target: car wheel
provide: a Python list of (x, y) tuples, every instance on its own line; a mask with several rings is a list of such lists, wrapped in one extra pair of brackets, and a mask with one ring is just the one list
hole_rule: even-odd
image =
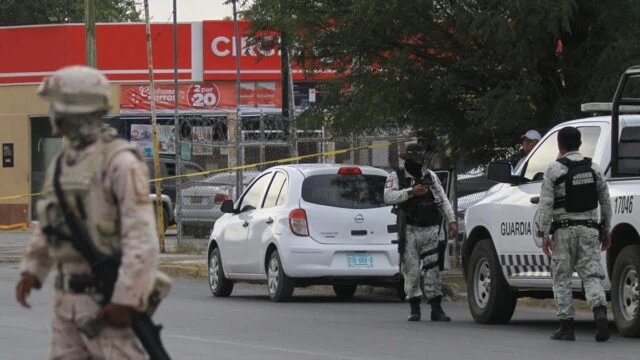
[(169, 213), (167, 209), (163, 207), (163, 227), (165, 234), (169, 226)]
[(286, 302), (292, 295), (294, 288), (293, 282), (284, 272), (279, 254), (277, 250), (274, 250), (270, 256), (267, 268), (268, 290), (270, 299), (275, 302)]
[(639, 279), (640, 271), (640, 245), (631, 245), (622, 249), (614, 264), (612, 278), (612, 294), (611, 298), (613, 311), (616, 324), (618, 331), (625, 337), (640, 337), (640, 287)]
[(504, 324), (509, 322), (515, 309), (517, 301), (517, 293), (510, 289), (503, 275), (495, 252), (491, 244), (490, 240), (482, 240), (476, 245), (471, 254), (467, 275), (467, 282), (468, 302), (471, 314), (476, 322), (486, 324)]
[(234, 285), (233, 281), (225, 277), (219, 248), (215, 248), (211, 253), (209, 261), (209, 286), (214, 297), (228, 297), (232, 292)]
[(337, 285), (333, 285), (333, 288), (335, 293), (338, 298), (345, 299), (353, 297), (357, 289), (357, 285), (355, 284), (335, 284)]

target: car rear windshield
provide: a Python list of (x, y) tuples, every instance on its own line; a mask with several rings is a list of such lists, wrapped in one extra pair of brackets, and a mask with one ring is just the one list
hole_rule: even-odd
[(302, 197), (304, 201), (316, 204), (341, 208), (362, 209), (382, 207), (386, 206), (383, 196), (384, 188), (386, 177), (377, 175), (353, 175), (325, 174), (307, 177), (303, 182), (302, 187)]

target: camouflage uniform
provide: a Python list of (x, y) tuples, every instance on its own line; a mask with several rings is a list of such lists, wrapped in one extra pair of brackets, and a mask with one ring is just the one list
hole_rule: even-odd
[[(600, 260), (600, 239), (598, 229), (584, 226), (571, 226), (557, 229), (553, 235), (551, 267), (554, 295), (557, 307), (557, 316), (561, 319), (569, 319), (574, 317), (574, 308), (572, 302), (572, 291), (570, 287), (572, 274), (575, 270), (583, 281), (586, 298), (591, 308), (606, 305), (606, 297), (601, 281), (605, 277)], [(567, 173), (567, 167), (555, 161), (549, 166), (544, 175), (539, 202), (540, 224), (544, 238), (550, 235), (551, 222), (565, 219), (580, 220), (598, 220), (598, 209), (578, 213), (567, 213), (564, 208), (554, 209), (554, 199), (565, 196), (565, 186), (562, 182), (556, 186), (555, 182), (562, 175)], [(596, 177), (602, 231), (609, 232), (611, 221), (611, 208), (608, 187), (601, 170), (598, 165), (592, 164)], [(583, 156), (577, 151), (567, 152), (564, 156), (573, 161), (583, 160)]]
[[(403, 256), (403, 263), (401, 268), (404, 278), (404, 289), (408, 299), (423, 296), (420, 284), (421, 274), (421, 267), (425, 268), (426, 272), (423, 278), (424, 294), (427, 300), (442, 296), (440, 271), (438, 265), (438, 234), (439, 226), (422, 227), (413, 225), (407, 225), (406, 232), (406, 246)], [(434, 183), (430, 187), (440, 211), (448, 223), (454, 222), (455, 219), (451, 205), (436, 174), (423, 166), (422, 174), (430, 173)], [(387, 204), (399, 204), (408, 200), (410, 196), (406, 189), (400, 189), (397, 172), (392, 172), (387, 179), (384, 194), (384, 199)], [(407, 179), (413, 184), (414, 179), (409, 173), (405, 171)], [(447, 229), (442, 229), (445, 233)]]
[[(71, 210), (84, 222), (96, 247), (103, 253), (110, 254), (121, 253), (121, 263), (110, 303), (140, 311), (146, 310), (148, 297), (154, 285), (159, 253), (155, 218), (149, 195), (148, 170), (134, 144), (115, 138), (114, 131), (102, 131), (100, 118), (95, 115), (86, 115), (87, 127), (72, 135), (62, 132), (66, 139), (61, 159), (60, 184)], [(52, 323), (52, 337), (49, 353), (49, 359), (146, 359), (146, 354), (130, 327), (108, 326), (91, 340), (77, 328), (88, 320), (95, 319), (102, 309), (90, 287), (79, 291), (73, 288), (69, 279), (92, 276), (91, 266), (69, 241), (42, 231), (60, 215), (53, 184), (53, 163), (48, 170), (43, 190), (43, 198), (37, 202), (39, 223), (34, 225), (34, 232), (21, 260), (20, 269), (22, 276), (35, 276), (41, 285), (53, 267), (57, 270), (54, 301), (54, 317)], [(76, 83), (83, 81), (90, 82), (89, 88), (102, 86), (108, 90), (105, 79), (96, 79), (95, 70), (81, 67), (70, 70), (71, 76), (63, 70), (47, 86), (65, 88), (65, 75)], [(68, 108), (91, 113), (84, 103), (75, 102)], [(80, 93), (79, 100), (96, 100), (94, 96)], [(66, 131), (73, 131), (61, 116), (57, 125), (66, 126)], [(64, 111), (65, 103), (59, 103), (54, 111)]]

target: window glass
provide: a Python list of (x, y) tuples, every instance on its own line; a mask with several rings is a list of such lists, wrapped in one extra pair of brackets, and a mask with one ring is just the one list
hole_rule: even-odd
[(387, 177), (375, 175), (355, 175), (327, 174), (325, 175), (318, 175), (309, 177), (304, 180), (302, 187), (302, 197), (305, 201), (316, 204), (343, 208), (358, 209), (374, 208), (387, 206), (383, 199), (384, 185)]
[[(557, 141), (557, 132), (554, 132), (536, 149), (534, 153), (529, 159), (525, 169), (524, 177), (528, 180), (541, 181), (544, 173), (549, 165), (556, 160), (559, 155)], [(581, 139), (582, 143), (580, 151), (584, 157), (593, 157), (598, 141), (601, 129), (598, 127), (581, 127), (577, 129), (581, 132)]]
[(266, 195), (264, 203), (263, 208), (273, 207), (277, 205), (277, 201), (284, 183), (286, 182), (286, 176), (280, 172), (276, 172), (272, 182)]
[(268, 173), (257, 179), (247, 191), (242, 199), (240, 207), (241, 211), (245, 211), (258, 208), (262, 201), (262, 195), (269, 184), (272, 177), (273, 173)]

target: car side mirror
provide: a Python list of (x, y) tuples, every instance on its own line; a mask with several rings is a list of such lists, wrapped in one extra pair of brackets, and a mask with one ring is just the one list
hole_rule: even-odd
[(489, 164), (487, 172), (487, 178), (490, 180), (502, 183), (514, 183), (514, 178), (512, 174), (512, 167), (510, 163), (505, 161), (496, 161)]
[(238, 212), (234, 207), (234, 205), (233, 200), (224, 200), (221, 205), (221, 211), (224, 213), (228, 213), (237, 214)]

